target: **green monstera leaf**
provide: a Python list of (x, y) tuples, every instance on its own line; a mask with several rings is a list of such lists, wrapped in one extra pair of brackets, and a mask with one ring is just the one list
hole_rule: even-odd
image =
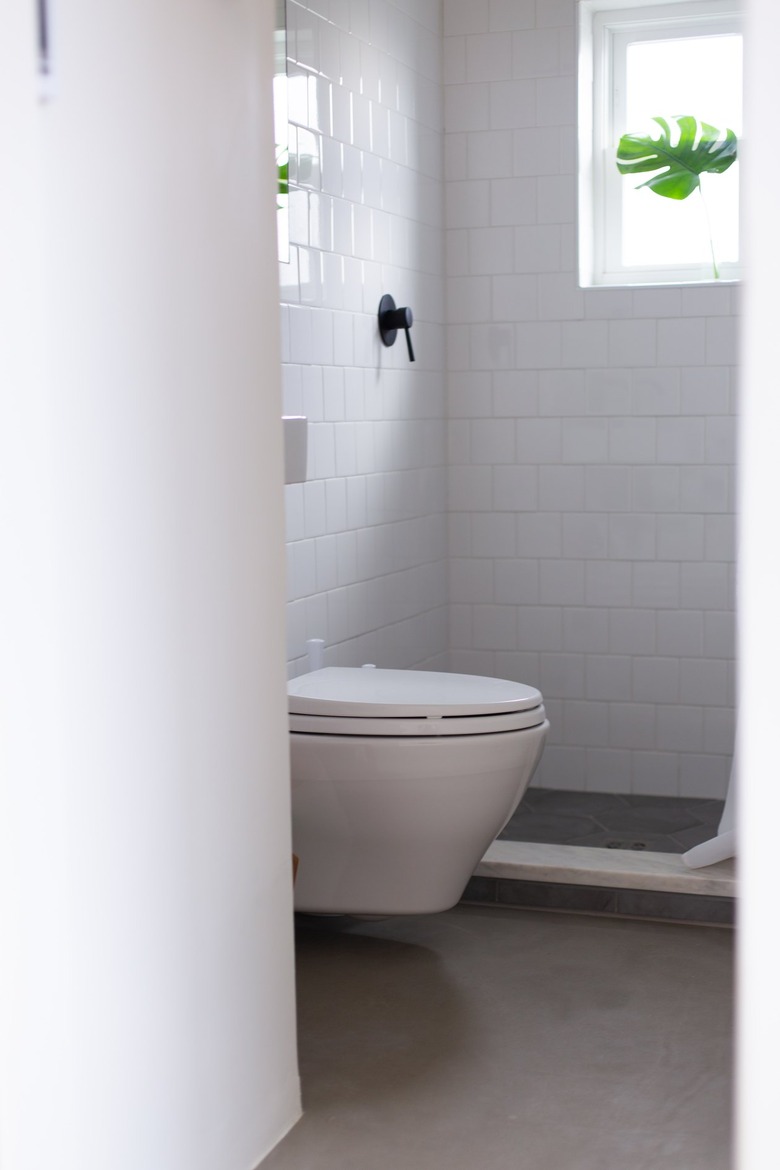
[(617, 151), (617, 167), (622, 174), (637, 174), (652, 171), (656, 173), (637, 187), (647, 187), (655, 193), (673, 199), (682, 200), (701, 187), (700, 176), (704, 173), (724, 173), (737, 158), (737, 137), (730, 128), (723, 133), (711, 125), (692, 116), (676, 116), (670, 120), (677, 124), (679, 135), (673, 144), (670, 123), (661, 116), (652, 118), (661, 128), (659, 136), (626, 134), (621, 137)]

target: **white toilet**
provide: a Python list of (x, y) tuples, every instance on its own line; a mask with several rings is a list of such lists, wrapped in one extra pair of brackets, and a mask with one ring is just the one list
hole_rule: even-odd
[(299, 860), (295, 888), (295, 910), (324, 914), (389, 915), (438, 912), (456, 904), (477, 864), (516, 808), (540, 759), (549, 726), (539, 690), (512, 681), (459, 674), (365, 668), (321, 668), (288, 683), (291, 741), (293, 848)]

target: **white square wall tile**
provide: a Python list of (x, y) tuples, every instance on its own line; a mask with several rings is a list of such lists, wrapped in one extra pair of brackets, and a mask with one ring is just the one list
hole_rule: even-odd
[(491, 306), (492, 320), (496, 322), (531, 321), (537, 319), (539, 302), (536, 276), (513, 274), (498, 274), (491, 278), (492, 293)]
[(725, 799), (728, 785), (729, 760), (720, 755), (708, 755), (693, 753), (683, 753), (680, 757), (680, 795), (685, 797)]
[(733, 756), (735, 744), (735, 712), (732, 706), (724, 708), (705, 708), (704, 715), (704, 751), (710, 753), (720, 753), (726, 756), (729, 766)]
[(537, 124), (541, 126), (566, 126), (576, 124), (576, 90), (575, 79), (572, 75), (563, 77), (542, 77), (535, 82), (537, 103)]
[(539, 470), (539, 508), (547, 511), (564, 513), (572, 511), (582, 511), (585, 507), (585, 468), (576, 466), (541, 466)]
[(684, 512), (722, 513), (730, 511), (729, 502), (730, 476), (728, 467), (708, 466), (684, 466), (680, 467), (680, 507)]
[(492, 375), (493, 391), (493, 413), (495, 417), (517, 418), (517, 419), (535, 416), (538, 412), (539, 393), (538, 388), (538, 374), (534, 371), (514, 371), (510, 372), (496, 372)]
[[(513, 130), (484, 130), (464, 136), (466, 141), (466, 169), (468, 178), (483, 181), (494, 178), (507, 178), (513, 176)], [(452, 135), (446, 135), (445, 142), (449, 139)]]
[(730, 413), (730, 370), (726, 367), (688, 367), (680, 371), (681, 399), (681, 408), (683, 413), (689, 415), (725, 415)]
[(588, 466), (583, 469), (585, 476), (585, 509), (601, 512), (618, 512), (631, 510), (631, 468), (616, 466)]
[(658, 653), (662, 655), (674, 655), (699, 656), (704, 653), (704, 615), (698, 610), (678, 610), (669, 612), (658, 612), (657, 620)]
[(513, 463), (515, 458), (515, 437), (514, 428), (508, 427), (502, 419), (475, 419), (470, 423), (471, 439), (471, 462), (476, 463)]
[(593, 792), (625, 792), (629, 790), (632, 764), (632, 754), (628, 749), (591, 748), (586, 751), (586, 790)]
[(456, 557), (451, 560), (449, 570), (449, 591), (450, 601), (454, 604), (477, 603), (486, 604), (494, 601), (493, 567), (494, 563), (492, 559), (478, 558), (462, 558)]
[(657, 328), (655, 320), (611, 320), (609, 324), (608, 356), (610, 365), (621, 367), (645, 367), (655, 365), (657, 356)]
[(654, 562), (636, 562), (633, 567), (633, 601), (635, 605), (645, 608), (678, 608), (680, 604), (680, 567), (677, 563)]
[(491, 107), (491, 87), (486, 84), (464, 84), (445, 86), (444, 116), (446, 132), (480, 131), (491, 127), (490, 113)]
[(442, 78), (445, 86), (466, 82), (466, 38), (461, 35), (444, 36), (442, 64)]
[(608, 454), (608, 420), (600, 418), (566, 418), (562, 424), (562, 458), (565, 463), (606, 463)]
[(705, 456), (706, 462), (731, 465), (736, 463), (736, 419), (732, 417), (709, 417), (706, 422)]
[(676, 657), (644, 656), (635, 656), (632, 661), (631, 696), (634, 701), (643, 703), (672, 704), (678, 702), (679, 690), (679, 661)]
[(479, 227), (484, 227), (496, 222), (491, 216), (491, 200), (489, 184), (484, 181), (474, 180), (447, 183), (445, 190), (445, 218), (446, 226), (451, 229)]
[(561, 459), (563, 449), (562, 438), (562, 420), (557, 418), (523, 418), (515, 423), (518, 462), (529, 464), (559, 463)]
[(574, 512), (568, 512), (562, 516), (563, 534), (563, 556), (570, 558), (579, 558), (583, 560), (606, 559), (608, 555), (609, 531), (609, 516), (605, 514)]
[(514, 272), (525, 273), (559, 272), (563, 267), (563, 251), (560, 225), (554, 224), (518, 226), (514, 229), (515, 249)]
[(659, 319), (657, 325), (658, 335), (658, 366), (700, 366), (706, 363), (706, 321), (701, 317), (680, 319)]
[(562, 363), (562, 332), (567, 323), (546, 321), (540, 322), (521, 323), (516, 326), (516, 366), (520, 369), (558, 369)]
[(607, 322), (564, 321), (561, 327), (561, 365), (567, 368), (587, 369), (589, 367), (604, 367), (608, 365), (608, 326)]
[(722, 707), (728, 703), (729, 699), (727, 661), (714, 659), (682, 659), (680, 663), (680, 702), (685, 703)]
[(517, 648), (516, 611), (515, 606), (485, 605), (476, 604), (473, 608), (473, 647), (479, 649), (492, 649), (511, 650)]
[(657, 711), (657, 747), (663, 751), (698, 752), (703, 751), (704, 727), (703, 711), (702, 707), (677, 705), (671, 706), (659, 704)]
[(501, 559), (489, 562), (494, 568), (493, 576), (496, 602), (505, 605), (535, 605), (540, 601), (539, 586), (539, 565), (536, 559), (524, 558), (526, 559)]
[(679, 754), (674, 752), (641, 751), (633, 755), (632, 792), (640, 795), (679, 796)]
[[(539, 224), (555, 224), (573, 227), (576, 217), (576, 188), (573, 174), (562, 174), (560, 175), (542, 175), (537, 178), (536, 182), (538, 213)], [(583, 316), (580, 311), (577, 316)]]
[(662, 416), (680, 414), (680, 368), (664, 369), (656, 367), (652, 368), (634, 370), (632, 376), (632, 413), (636, 415)]
[(656, 734), (655, 730), (656, 716), (656, 708), (654, 704), (642, 704), (626, 702), (615, 702), (610, 704), (609, 727), (609, 743), (611, 747), (638, 750), (648, 750), (655, 748)]
[(470, 512), (477, 510), (487, 510), (492, 508), (492, 477), (490, 467), (449, 467), (449, 508), (454, 511)]
[(564, 649), (569, 652), (594, 653), (606, 653), (609, 648), (609, 610), (591, 607), (566, 607), (564, 611)]
[(730, 317), (720, 317), (718, 318), (708, 318), (706, 323), (705, 360), (708, 365), (717, 366), (735, 365), (738, 359), (738, 346), (737, 319)]
[(632, 464), (652, 463), (655, 459), (656, 431), (656, 419), (622, 417), (609, 419), (609, 434), (608, 457), (610, 462)]
[(474, 4), (472, 0), (448, 0), (443, 6), (443, 29), (445, 36), (462, 34), (477, 33), (489, 30), (489, 17), (487, 5)]
[(736, 654), (736, 623), (734, 611), (719, 612), (711, 611), (704, 615), (705, 630), (704, 653), (709, 657), (722, 658), (728, 661), (733, 661)]
[(656, 531), (657, 517), (651, 514), (624, 513), (609, 515), (609, 557), (618, 560), (654, 560), (657, 552), (657, 538)]
[(546, 604), (569, 606), (585, 605), (585, 567), (583, 562), (558, 559), (554, 560), (542, 559), (539, 566), (540, 576), (540, 593)]
[(534, 82), (529, 80), (505, 80), (492, 82), (489, 86), (489, 128), (495, 130), (536, 126), (536, 87)]
[(515, 680), (538, 688), (540, 675), (539, 666), (539, 654), (534, 652), (514, 651), (503, 652), (498, 650), (495, 654), (495, 667), (497, 677)]
[(656, 654), (656, 614), (655, 610), (614, 609), (609, 612), (609, 650), (611, 654), (650, 655)]
[(478, 370), (489, 370), (512, 369), (515, 363), (515, 333), (511, 325), (476, 324), (469, 327), (471, 347), (471, 368)]
[(705, 419), (697, 417), (679, 417), (657, 419), (657, 449), (656, 458), (659, 463), (688, 464), (699, 464), (704, 461), (705, 447)]
[(570, 700), (564, 705), (563, 716), (563, 739), (565, 743), (584, 747), (603, 746), (608, 740), (609, 703), (583, 700)]
[(510, 162), (513, 169), (509, 172), (519, 176), (531, 176), (535, 177), (560, 174), (561, 168), (561, 129), (556, 128), (528, 126), (517, 128), (511, 131), (511, 141)]
[(468, 143), (471, 137), (477, 139), (480, 135), (469, 135), (462, 133), (450, 133), (444, 136), (444, 175), (445, 183), (477, 177), (468, 172)]
[(544, 320), (576, 320), (584, 317), (584, 294), (576, 285), (573, 275), (568, 273), (541, 273), (538, 278), (538, 295), (539, 299), (538, 316)]
[(514, 77), (536, 77), (559, 74), (560, 68), (560, 39), (556, 28), (542, 28), (514, 32), (512, 39), (512, 71)]
[(563, 619), (561, 607), (543, 606), (520, 606), (517, 611), (517, 648), (523, 651), (536, 651), (551, 652), (563, 649)]
[(596, 700), (619, 700), (630, 694), (632, 659), (628, 656), (606, 655), (594, 655), (587, 655), (586, 672), (586, 698)]
[(524, 558), (557, 557), (561, 555), (562, 547), (562, 527), (560, 514), (540, 511), (520, 514), (515, 517), (516, 529), (517, 555)]
[(529, 178), (494, 178), (487, 185), (483, 179), (478, 185), (484, 190), (489, 185), (489, 205), (490, 223), (496, 226), (533, 224), (537, 222), (537, 191), (535, 179)]
[(585, 684), (585, 655), (576, 653), (540, 653), (540, 676), (542, 693), (545, 697), (567, 699), (583, 699)]
[(469, 228), (467, 238), (467, 271), (474, 275), (497, 275), (514, 271), (514, 235), (512, 227)]
[(675, 467), (640, 466), (630, 469), (633, 496), (633, 507), (640, 512), (677, 512), (680, 508), (680, 470)]
[(528, 510), (535, 510), (538, 506), (538, 492), (537, 473), (536, 468), (512, 465), (499, 465), (493, 467), (493, 508), (497, 511), (510, 511), (515, 513)]
[(603, 560), (587, 561), (585, 568), (586, 603), (590, 605), (630, 607), (632, 600), (632, 566), (630, 562)]
[(457, 275), (448, 278), (446, 287), (447, 305), (447, 319), (449, 323), (467, 325), (471, 323), (487, 322), (491, 320), (491, 278), (487, 276), (467, 276)]
[(586, 752), (581, 748), (554, 744), (546, 748), (532, 782), (534, 787), (555, 789), (569, 791), (584, 791), (586, 783)]
[(509, 513), (477, 513), (472, 516), (472, 530), (471, 535), (473, 556), (515, 557), (517, 553), (516, 532), (516, 517)]
[(523, 29), (533, 30), (536, 18), (536, 0), (489, 0), (488, 4), (489, 18), (489, 26), (491, 30), (504, 31)]
[(479, 33), (466, 37), (466, 80), (470, 82), (493, 81), (510, 78), (512, 74), (512, 39), (498, 32)]
[(659, 559), (667, 560), (698, 561), (704, 558), (704, 517), (697, 515), (670, 515), (657, 516), (657, 554)]

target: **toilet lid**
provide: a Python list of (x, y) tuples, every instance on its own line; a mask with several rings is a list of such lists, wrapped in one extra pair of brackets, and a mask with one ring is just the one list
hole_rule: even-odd
[[(469, 675), (426, 671), (333, 667), (305, 674), (288, 682), (289, 712), (293, 715), (301, 715), (375, 719), (438, 719), (486, 715), (498, 715), (539, 710), (534, 722), (544, 721), (542, 697), (537, 689), (513, 681)], [(531, 725), (527, 716), (522, 721), (525, 726)]]

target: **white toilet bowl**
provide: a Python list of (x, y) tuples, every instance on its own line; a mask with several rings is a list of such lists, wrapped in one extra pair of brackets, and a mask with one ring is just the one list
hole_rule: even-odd
[(309, 913), (385, 915), (437, 912), (456, 904), (481, 857), (514, 812), (540, 759), (549, 726), (539, 691), (515, 682), (460, 674), (357, 668), (325, 668), (292, 680), (288, 685), (291, 740), (293, 848), (299, 860), (295, 888), (295, 909)]

